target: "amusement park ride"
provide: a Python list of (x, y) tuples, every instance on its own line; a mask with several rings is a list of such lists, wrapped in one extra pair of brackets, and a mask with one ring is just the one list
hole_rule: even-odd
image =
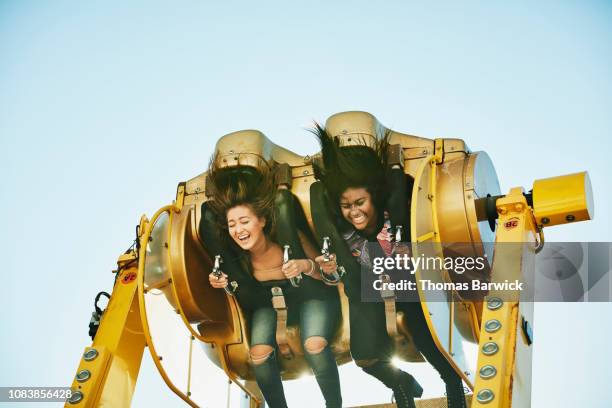
[[(66, 407), (130, 406), (144, 350), (147, 346), (163, 380), (176, 395), (192, 406), (216, 406), (209, 396), (225, 392), (228, 378), (245, 392), (243, 406), (260, 407), (264, 405), (249, 364), (248, 322), (231, 290), (212, 289), (207, 276), (222, 267), (210, 237), (204, 236), (204, 205), (209, 198), (206, 172), (187, 181), (179, 183), (174, 202), (159, 209), (150, 219), (143, 215), (138, 226), (135, 245), (119, 257), (114, 287), (106, 310), (93, 315), (93, 344), (85, 349), (72, 384), (73, 394)], [(372, 115), (364, 112), (344, 112), (331, 116), (324, 126), (331, 136), (339, 138), (343, 145), (358, 144), (390, 131), (392, 161), (414, 180), (406, 213), (410, 216), (410, 236), (414, 253), (426, 251), (432, 256), (445, 256), (442, 243), (464, 243), (461, 256), (486, 256), (491, 261), (491, 281), (520, 280), (544, 242), (543, 228), (593, 218), (592, 194), (587, 172), (535, 181), (529, 193), (519, 186), (502, 195), (494, 167), (486, 152), (471, 152), (462, 139), (428, 139), (385, 129)], [(490, 290), (483, 299), (467, 299), (452, 291), (441, 294), (419, 291), (421, 305), (434, 341), (473, 393), (471, 407), (530, 407), (533, 327), (533, 303)], [(259, 131), (249, 130), (229, 134), (217, 141), (216, 153), (222, 167), (253, 167), (262, 159), (276, 164), (278, 185), (285, 185), (304, 218), (290, 217), (279, 221), (280, 229), (309, 228), (321, 247), (324, 241), (317, 214), (321, 214), (321, 197), (314, 194), (321, 185), (314, 177), (312, 163), (319, 155), (302, 156), (274, 144)], [(307, 368), (296, 327), (288, 326), (284, 338), (294, 358), (281, 360), (283, 380), (298, 378)], [(332, 347), (339, 365), (350, 361), (347, 299), (339, 285), (343, 314)], [(400, 314), (386, 324), (390, 335), (407, 339), (395, 352), (406, 361), (425, 361), (411, 343), (404, 316)], [(450, 274), (441, 269), (432, 279), (447, 282)], [(419, 406), (445, 407), (444, 398), (438, 403), (421, 401)], [(477, 357), (465, 351), (467, 346), (478, 347)], [(508, 248), (502, 251), (503, 243), (522, 243)], [(424, 272), (416, 270), (416, 279)]]

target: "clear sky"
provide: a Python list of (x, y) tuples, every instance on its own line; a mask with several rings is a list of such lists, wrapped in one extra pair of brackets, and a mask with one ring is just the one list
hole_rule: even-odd
[[(503, 192), (514, 186), (530, 187), (534, 179), (586, 170), (591, 174), (595, 196), (596, 220), (549, 230), (546, 238), (555, 241), (611, 241), (610, 159), (612, 126), (612, 5), (606, 1), (494, 2), (442, 2), (426, 5), (409, 2), (257, 2), (139, 1), (43, 2), (3, 0), (0, 4), (0, 189), (0, 210), (4, 217), (0, 240), (4, 271), (0, 288), (1, 356), (0, 385), (69, 385), (88, 341), (87, 328), (95, 293), (111, 289), (116, 258), (130, 245), (141, 213), (149, 214), (173, 200), (177, 184), (204, 171), (216, 140), (226, 133), (247, 128), (259, 129), (275, 142), (302, 155), (316, 152), (316, 142), (304, 129), (338, 111), (367, 110), (390, 128), (427, 137), (463, 138), (473, 150), (486, 150), (495, 164)], [(536, 304), (533, 407), (604, 407), (612, 374), (610, 345), (612, 305), (606, 304)], [(146, 349), (133, 406), (183, 406), (182, 402), (164, 386)], [(389, 393), (352, 366), (342, 367), (345, 404), (385, 401)], [(287, 384), (290, 406), (313, 406), (304, 402), (304, 393), (319, 397), (312, 380)], [(427, 395), (439, 395), (444, 387), (427, 366), (408, 367), (422, 379)]]

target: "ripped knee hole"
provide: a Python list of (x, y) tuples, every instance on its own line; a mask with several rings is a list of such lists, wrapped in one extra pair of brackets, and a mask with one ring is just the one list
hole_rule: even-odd
[(251, 360), (254, 365), (259, 365), (264, 363), (270, 356), (274, 350), (271, 346), (267, 345), (255, 345), (250, 350), (250, 356)]
[(304, 344), (305, 351), (310, 354), (319, 354), (324, 350), (328, 343), (326, 339), (320, 336), (314, 336), (307, 338)]

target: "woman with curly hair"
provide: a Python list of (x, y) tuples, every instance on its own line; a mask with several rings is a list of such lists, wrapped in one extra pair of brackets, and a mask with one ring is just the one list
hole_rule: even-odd
[[(390, 223), (385, 213), (389, 192), (386, 186), (388, 177), (387, 155), (388, 149), (388, 134), (378, 137), (373, 147), (362, 145), (340, 146), (339, 140), (331, 137), (324, 128), (315, 123), (314, 133), (321, 144), (322, 165), (315, 162), (315, 175), (323, 184), (339, 216), (339, 230), (353, 257), (361, 267), (371, 271), (371, 250), (384, 256), (390, 256), (394, 250), (390, 232)], [(343, 280), (349, 301), (351, 353), (357, 365), (393, 390), (398, 408), (415, 408), (414, 398), (422, 396), (422, 389), (413, 377), (393, 366), (391, 362), (393, 343), (387, 334), (384, 304), (380, 302), (369, 303), (361, 301), (361, 281), (363, 277), (358, 269), (344, 276)], [(420, 303), (414, 302), (396, 302), (396, 309), (405, 312), (406, 321), (418, 349), (440, 374), (446, 385), (449, 408), (464, 408), (465, 404), (462, 380), (436, 346), (427, 325)], [(323, 273), (331, 273), (337, 270), (336, 258), (326, 262), (322, 256), (316, 259)], [(373, 278), (371, 272), (366, 278)]]
[[(315, 269), (316, 250), (303, 233), (299, 233), (306, 259), (294, 259), (283, 264), (283, 250), (275, 240), (274, 227), (274, 202), (277, 189), (270, 166), (262, 161), (255, 172), (218, 167), (216, 158), (212, 159), (208, 182), (212, 191), (210, 206), (220, 221), (221, 231), (240, 259), (246, 278), (241, 279), (236, 293), (238, 301), (249, 317), (250, 327), (250, 356), (257, 383), (268, 405), (272, 408), (287, 408), (276, 352), (277, 315), (271, 303), (270, 284), (282, 287), (289, 310), (289, 322), (297, 320), (305, 353), (305, 358), (314, 373), (328, 408), (340, 408), (342, 402), (337, 365), (329, 344), (339, 321), (340, 309), (338, 293), (335, 288), (324, 285)], [(217, 276), (211, 273), (209, 277), (210, 284), (216, 288), (225, 288), (229, 281), (239, 277), (225, 275)], [(304, 278), (298, 288), (286, 283), (301, 274)]]

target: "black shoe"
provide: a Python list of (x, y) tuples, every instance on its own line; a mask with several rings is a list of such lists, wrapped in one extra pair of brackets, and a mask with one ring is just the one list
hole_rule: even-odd
[(447, 408), (467, 408), (465, 397), (463, 384), (460, 380), (459, 382), (447, 383), (446, 384), (447, 404)]
[(394, 397), (396, 402), (397, 408), (416, 408), (414, 401), (414, 398), (420, 398), (423, 393), (423, 389), (417, 381), (409, 374), (402, 372), (400, 380), (396, 387), (393, 388)]

